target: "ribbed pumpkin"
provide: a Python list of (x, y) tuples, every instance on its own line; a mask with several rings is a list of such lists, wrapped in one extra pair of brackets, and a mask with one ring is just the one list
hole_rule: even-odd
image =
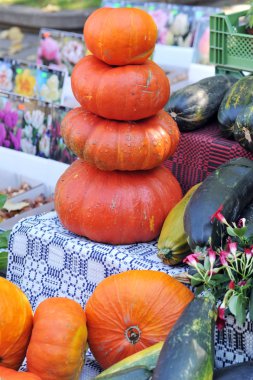
[(3, 367), (0, 367), (0, 380), (41, 380), (41, 378), (36, 375), (29, 372), (18, 372), (12, 369), (7, 368)]
[(144, 170), (153, 168), (159, 165), (176, 151), (179, 140), (179, 130), (175, 121), (164, 111), (160, 111), (155, 116), (136, 122), (123, 122), (106, 119), (97, 116), (82, 108), (78, 107), (68, 112), (61, 124), (61, 134), (67, 146), (80, 158), (91, 163), (102, 170)]
[(79, 380), (80, 375), (84, 362), (86, 348), (87, 336), (86, 319), (84, 311), (78, 303), (70, 299), (58, 297), (49, 298), (41, 302), (35, 312), (34, 317), (34, 326), (29, 346), (27, 352), (27, 362), (28, 370), (39, 376), (44, 380)]
[(157, 37), (157, 27), (152, 17), (146, 11), (136, 8), (106, 8), (99, 8), (89, 16), (84, 26), (84, 38), (87, 48), (99, 59), (111, 65), (141, 64), (145, 62), (147, 58), (151, 55), (154, 49)]
[(33, 314), (31, 306), (25, 294), (14, 284), (0, 276), (0, 362), (1, 366), (18, 370), (25, 357), (26, 351), (31, 335), (33, 324)]
[(105, 64), (94, 56), (90, 55), (83, 58), (76, 64), (73, 70), (71, 78), (72, 89), (75, 97), (80, 104), (89, 111), (105, 118), (119, 120), (137, 120), (155, 115), (166, 103), (169, 97), (170, 91), (169, 81), (163, 70), (155, 63), (149, 60), (145, 63), (141, 65), (129, 65), (117, 67)]
[(85, 236), (94, 241), (115, 244), (124, 244), (138, 242), (150, 241), (159, 235), (163, 223), (169, 211), (182, 197), (182, 192), (179, 183), (170, 171), (164, 167), (158, 167), (149, 171), (135, 171), (131, 172), (113, 171), (102, 171), (81, 160), (76, 160), (62, 175), (58, 180), (55, 191), (55, 209), (63, 225), (70, 231), (79, 235)]
[(86, 304), (86, 312), (88, 332), (88, 341), (91, 351), (101, 367), (105, 369), (122, 359), (165, 339), (167, 335), (185, 308), (193, 299), (193, 293), (186, 287), (170, 276), (162, 272), (147, 270), (132, 270), (111, 276), (100, 282)]

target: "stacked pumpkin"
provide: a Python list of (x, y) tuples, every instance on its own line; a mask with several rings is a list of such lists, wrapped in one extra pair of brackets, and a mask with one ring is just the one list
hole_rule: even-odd
[(132, 8), (102, 8), (95, 11), (87, 20), (84, 27), (84, 36), (87, 47), (92, 54), (81, 59), (74, 68), (71, 79), (73, 92), (81, 107), (71, 110), (62, 122), (61, 132), (67, 146), (79, 157), (60, 178), (56, 186), (55, 199), (55, 208), (63, 225), (70, 231), (95, 241), (116, 244), (150, 241), (158, 236), (165, 218), (171, 209), (182, 197), (180, 185), (170, 171), (160, 165), (176, 150), (179, 139), (179, 131), (177, 125), (169, 115), (162, 109), (168, 100), (170, 93), (170, 83), (163, 70), (148, 58), (153, 52), (157, 36), (157, 27), (151, 16), (143, 10)]

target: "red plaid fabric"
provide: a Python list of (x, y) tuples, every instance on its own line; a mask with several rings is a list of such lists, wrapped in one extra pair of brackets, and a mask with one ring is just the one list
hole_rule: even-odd
[(216, 123), (212, 123), (205, 127), (191, 132), (181, 132), (180, 142), (176, 152), (171, 158), (165, 161), (164, 165), (171, 170), (178, 180), (182, 187), (184, 193), (195, 184), (204, 180), (206, 176), (207, 176), (221, 164), (233, 158), (240, 157), (246, 157), (253, 160), (253, 154), (247, 151), (238, 143), (223, 137), (222, 136), (220, 131), (216, 121)]

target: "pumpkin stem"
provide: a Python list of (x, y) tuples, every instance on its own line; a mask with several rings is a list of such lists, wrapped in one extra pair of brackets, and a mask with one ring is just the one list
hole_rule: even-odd
[(125, 336), (128, 342), (132, 344), (136, 344), (140, 339), (141, 335), (141, 331), (138, 326), (131, 326), (127, 328), (125, 332)]

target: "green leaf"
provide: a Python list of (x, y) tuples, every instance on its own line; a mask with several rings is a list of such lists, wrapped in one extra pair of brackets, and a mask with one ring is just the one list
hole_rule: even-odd
[(2, 209), (7, 199), (7, 195), (3, 194), (0, 194), (0, 209)]
[(238, 297), (237, 295), (233, 295), (230, 299), (228, 305), (229, 309), (234, 316), (236, 316), (236, 312), (237, 308)]
[(206, 256), (204, 260), (204, 269), (207, 271), (211, 270), (210, 269), (210, 261), (208, 256)]
[(8, 253), (7, 251), (3, 251), (1, 252), (0, 253), (0, 270), (2, 271), (6, 271), (7, 267), (8, 259)]
[(8, 242), (11, 230), (7, 230), (9, 231), (0, 231), (0, 249), (3, 249), (8, 248)]
[(249, 302), (249, 316), (251, 321), (253, 321), (253, 288), (251, 288), (251, 290)]
[(241, 237), (244, 236), (247, 230), (247, 227), (245, 226), (246, 227), (238, 228), (237, 227), (233, 229), (237, 236)]
[(227, 226), (227, 233), (231, 236), (232, 236), (236, 237), (237, 235), (234, 231), (234, 229), (233, 228), (229, 226), (228, 228)]
[(230, 298), (229, 303), (228, 305), (231, 312), (235, 317), (238, 324), (242, 325), (245, 322), (246, 318), (246, 300), (241, 293), (238, 295), (234, 295)]
[(191, 285), (194, 286), (201, 285), (199, 284), (203, 283), (203, 281), (201, 277), (200, 278), (198, 273), (196, 273), (191, 279)]
[(221, 284), (229, 281), (229, 277), (225, 274), (214, 274), (212, 277), (212, 278), (217, 284)]

